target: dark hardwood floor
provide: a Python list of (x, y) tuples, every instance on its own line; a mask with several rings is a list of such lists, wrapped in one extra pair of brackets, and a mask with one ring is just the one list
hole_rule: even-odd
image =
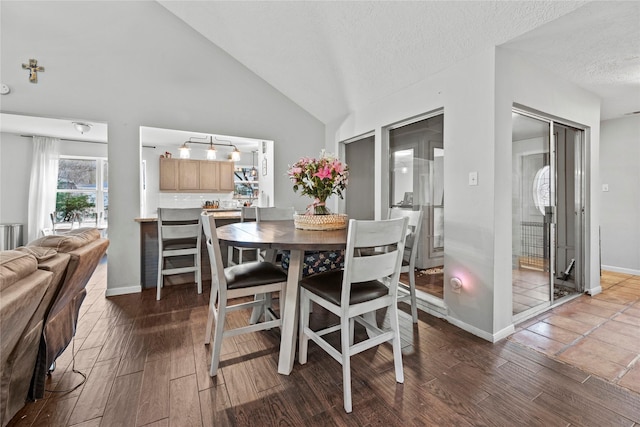
[[(296, 363), (290, 377), (277, 374), (279, 329), (232, 337), (224, 345), (218, 377), (211, 379), (208, 374), (210, 351), (203, 343), (209, 287), (199, 297), (194, 285), (166, 286), (161, 301), (155, 301), (155, 290), (105, 299), (106, 265), (102, 263), (90, 281), (75, 340), (75, 362), (71, 361), (72, 346), (60, 357), (46, 387), (51, 390), (67, 390), (79, 383), (82, 378), (71, 371), (72, 365), (89, 377), (82, 386), (70, 393), (48, 393), (45, 399), (29, 403), (11, 421), (10, 426), (269, 426), (276, 425), (339, 426), (481, 426), (558, 425), (611, 426), (640, 424), (640, 394), (509, 340), (491, 344), (438, 319), (420, 312), (420, 322), (415, 326), (402, 315), (405, 384), (395, 384), (391, 346), (383, 345), (352, 357), (353, 414), (345, 414), (342, 404), (341, 366), (311, 342), (308, 363), (303, 366)], [(312, 313), (316, 326), (331, 321), (326, 312), (318, 308)], [(239, 312), (229, 319), (237, 323), (246, 313)]]

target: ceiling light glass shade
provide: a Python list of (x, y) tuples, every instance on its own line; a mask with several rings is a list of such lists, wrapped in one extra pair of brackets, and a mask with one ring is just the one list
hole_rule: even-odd
[(241, 157), (240, 156), (240, 152), (235, 146), (234, 149), (231, 154), (231, 160), (235, 162), (235, 161), (239, 161)]
[(87, 133), (91, 130), (91, 125), (86, 123), (78, 122), (73, 122), (73, 125), (76, 130), (82, 134)]
[(189, 148), (186, 144), (186, 143), (179, 147), (179, 154), (180, 158), (186, 159), (190, 158), (190, 148)]
[(253, 166), (250, 172), (250, 173), (252, 177), (256, 177), (257, 175), (257, 169), (254, 167)]
[(207, 160), (215, 160), (217, 156), (216, 149), (215, 149), (212, 144), (209, 149), (207, 151), (206, 156)]

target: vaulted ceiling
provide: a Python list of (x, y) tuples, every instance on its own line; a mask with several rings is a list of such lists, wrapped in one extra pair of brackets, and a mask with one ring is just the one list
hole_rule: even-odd
[(320, 120), (327, 123), (432, 75), (487, 46), (501, 46), (522, 52), (533, 62), (599, 95), (603, 99), (602, 119), (614, 118), (640, 109), (640, 2), (476, 1), (359, 1), (242, 2), (228, 1), (160, 1), (164, 7)]

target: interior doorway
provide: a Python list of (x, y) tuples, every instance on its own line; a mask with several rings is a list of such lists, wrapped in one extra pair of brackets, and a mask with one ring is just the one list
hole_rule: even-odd
[(513, 160), (512, 165), (512, 285), (514, 322), (525, 319), (583, 291), (584, 185), (584, 131), (539, 115), (514, 108), (512, 119)]
[(374, 186), (375, 168), (375, 139), (373, 134), (356, 138), (357, 139), (344, 142), (345, 161), (349, 168), (349, 185), (347, 188), (345, 198), (345, 211), (349, 218), (364, 220), (371, 220), (375, 219), (375, 190)]

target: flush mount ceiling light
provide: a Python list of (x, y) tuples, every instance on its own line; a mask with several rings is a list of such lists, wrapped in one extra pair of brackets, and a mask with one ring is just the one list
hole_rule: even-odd
[(91, 130), (92, 125), (86, 123), (80, 122), (72, 122), (73, 125), (76, 130), (77, 131), (82, 134), (87, 133)]
[(206, 152), (206, 156), (207, 160), (215, 160), (217, 157), (217, 151), (215, 146), (223, 146), (232, 147), (233, 149), (230, 155), (230, 159), (233, 161), (240, 161), (240, 152), (237, 147), (228, 141), (223, 141), (228, 143), (226, 144), (213, 142), (214, 137), (211, 136), (207, 137), (190, 137), (189, 140), (184, 142), (179, 148), (180, 158), (190, 158), (190, 149), (189, 144), (201, 144), (208, 145), (209, 147)]

